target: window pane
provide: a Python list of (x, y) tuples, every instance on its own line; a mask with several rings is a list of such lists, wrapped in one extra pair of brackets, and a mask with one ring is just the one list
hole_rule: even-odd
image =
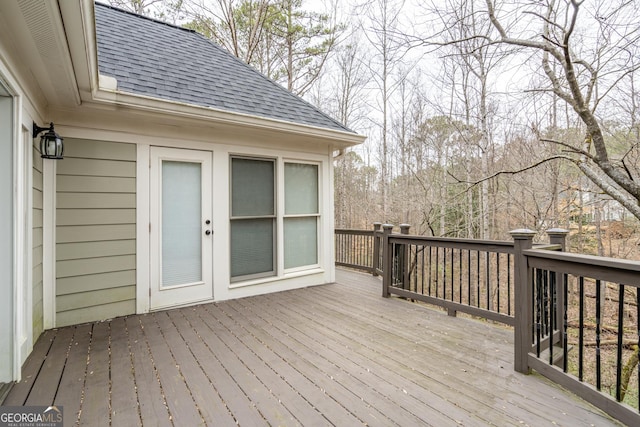
[(255, 219), (231, 220), (231, 276), (236, 277), (262, 273), (274, 272), (274, 221), (271, 217), (267, 219)]
[(286, 163), (285, 168), (285, 215), (308, 214), (318, 214), (318, 165)]
[(162, 286), (168, 286), (201, 281), (202, 264), (201, 245), (201, 165), (197, 163), (163, 161), (162, 166)]
[(232, 158), (232, 186), (231, 190), (232, 196), (232, 217), (247, 216), (263, 216), (275, 214), (274, 205), (274, 173), (275, 165), (273, 161), (269, 160), (262, 160), (238, 158)]
[(318, 260), (317, 253), (317, 217), (288, 218), (284, 219), (284, 240), (285, 268), (290, 268), (317, 264)]

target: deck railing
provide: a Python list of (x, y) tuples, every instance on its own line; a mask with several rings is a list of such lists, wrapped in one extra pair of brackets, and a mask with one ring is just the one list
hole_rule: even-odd
[(391, 256), (385, 259), (384, 272), (383, 297), (392, 294), (425, 302), (445, 308), (451, 316), (461, 312), (500, 322), (510, 325), (514, 324), (513, 260), (513, 242), (507, 242), (397, 235), (390, 233), (387, 237), (388, 250)]
[(638, 364), (640, 301), (640, 264), (632, 261), (565, 253), (550, 253), (546, 251), (531, 249), (522, 252), (527, 261), (528, 284), (526, 292), (531, 292), (528, 315), (534, 327), (529, 330), (530, 339), (528, 345), (526, 371), (533, 369), (567, 388), (626, 424), (640, 426), (639, 405), (640, 370)]
[(335, 264), (341, 266), (369, 272), (377, 276), (382, 273), (381, 269), (382, 261), (382, 255), (380, 250), (382, 239), (381, 223), (375, 223), (373, 230), (341, 229), (335, 229)]
[(461, 312), (514, 326), (514, 367), (517, 372), (528, 373), (533, 369), (570, 390), (626, 424), (640, 426), (640, 366), (637, 361), (640, 342), (640, 263), (607, 258), (565, 253), (567, 231), (555, 229), (547, 231), (551, 243), (544, 245), (533, 245), (534, 231), (517, 229), (511, 233), (513, 241), (491, 241), (414, 236), (409, 234), (409, 226), (403, 224), (400, 235), (392, 232), (393, 226), (376, 224), (373, 230), (336, 230), (336, 264), (382, 275), (382, 296), (394, 295), (443, 307), (451, 315)]

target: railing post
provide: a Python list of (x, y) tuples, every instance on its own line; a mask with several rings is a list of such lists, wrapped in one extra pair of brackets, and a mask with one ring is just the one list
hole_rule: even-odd
[(393, 224), (382, 224), (383, 234), (383, 261), (382, 259), (383, 280), (382, 297), (390, 297), (389, 289), (390, 284), (391, 286), (392, 274), (392, 250), (391, 245), (389, 242), (389, 237), (391, 234), (393, 228)]
[(374, 228), (373, 241), (373, 252), (372, 273), (374, 277), (377, 277), (378, 275), (377, 271), (382, 267), (379, 265), (380, 261), (380, 240), (378, 236), (382, 226), (382, 223), (376, 222), (372, 224)]
[[(405, 290), (410, 290), (409, 270), (409, 266), (408, 245), (404, 244), (399, 248), (398, 266), (400, 270), (399, 272), (399, 276), (402, 280), (402, 288)], [(399, 227), (402, 235), (409, 235), (410, 226), (409, 224), (400, 224)]]
[(558, 228), (555, 228), (547, 230), (547, 234), (550, 240), (550, 244), (557, 245), (561, 245), (561, 251), (566, 252), (567, 237), (570, 231), (563, 229)]
[(531, 371), (528, 365), (528, 354), (533, 343), (532, 326), (533, 328), (532, 271), (528, 266), (527, 258), (523, 253), (524, 250), (531, 249), (533, 244), (533, 238), (536, 233), (528, 229), (520, 229), (509, 232), (514, 240), (514, 315), (515, 319), (514, 328), (514, 370), (518, 372), (527, 374)]

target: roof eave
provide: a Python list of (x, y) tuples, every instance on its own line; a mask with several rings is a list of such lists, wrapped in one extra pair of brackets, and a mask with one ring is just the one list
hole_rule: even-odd
[[(332, 144), (338, 150), (363, 143), (366, 137), (355, 133), (296, 123), (207, 107), (125, 92), (108, 88), (100, 87), (92, 93), (93, 102), (124, 107), (139, 111), (169, 113), (177, 117), (200, 120), (212, 123), (282, 132), (289, 134), (296, 134), (321, 139)], [(100, 82), (108, 82), (109, 78), (105, 79), (101, 78)]]

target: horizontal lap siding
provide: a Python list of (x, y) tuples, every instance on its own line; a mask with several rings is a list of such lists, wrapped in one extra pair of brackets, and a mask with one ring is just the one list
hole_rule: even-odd
[(65, 138), (65, 159), (57, 163), (56, 237), (56, 325), (63, 326), (110, 318), (134, 313), (136, 289), (135, 275), (136, 195), (136, 148), (134, 144), (128, 144)]
[[(39, 151), (35, 148), (36, 143), (34, 142), (33, 152), (32, 187), (32, 213), (33, 217), (32, 232), (32, 308), (33, 342), (35, 343), (43, 330), (43, 267), (42, 263), (43, 257), (43, 192), (42, 161)], [(33, 141), (39, 141), (37, 138)]]

